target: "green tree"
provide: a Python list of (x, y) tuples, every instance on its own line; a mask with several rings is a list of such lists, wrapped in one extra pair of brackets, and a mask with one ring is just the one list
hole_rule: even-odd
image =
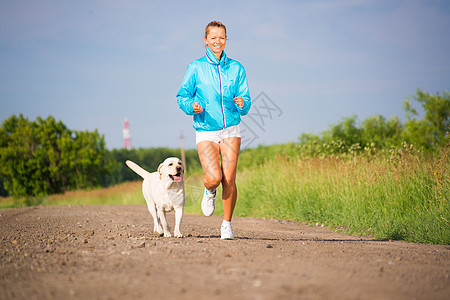
[(382, 115), (377, 115), (367, 118), (358, 126), (356, 115), (344, 118), (341, 122), (333, 125), (328, 129), (319, 135), (311, 134), (303, 134), (299, 137), (302, 150), (309, 154), (316, 155), (342, 154), (347, 152), (362, 151), (367, 145), (369, 149), (385, 150), (394, 147), (398, 147), (404, 142), (414, 145), (419, 148), (430, 150), (447, 145), (448, 141), (448, 133), (450, 129), (449, 119), (450, 115), (450, 93), (446, 90), (441, 97), (438, 92), (436, 95), (426, 93), (424, 90), (417, 90), (416, 95), (412, 97), (421, 105), (424, 112), (423, 116), (414, 108), (410, 100), (406, 99), (403, 106), (406, 113), (407, 122), (403, 125), (398, 117), (394, 116), (387, 120)]
[(450, 102), (450, 93), (446, 90), (441, 97), (439, 93), (433, 94), (429, 94), (422, 90), (418, 89), (413, 99), (421, 105), (425, 113), (422, 119), (417, 119), (420, 115), (413, 105), (408, 97), (404, 102), (403, 107), (406, 113), (407, 120), (405, 123), (405, 129), (403, 133), (403, 139), (407, 142), (426, 149), (430, 149), (445, 145), (446, 141), (446, 134), (449, 130)]
[(380, 115), (376, 115), (366, 118), (361, 125), (361, 140), (360, 142), (362, 146), (368, 146), (375, 147), (378, 149), (387, 149), (401, 145), (403, 128), (400, 119), (396, 116), (391, 117), (389, 120)]
[(100, 177), (109, 171), (110, 163), (105, 160), (105, 144), (104, 139), (97, 131), (91, 132), (71, 131), (61, 121), (57, 121), (50, 115), (46, 120), (39, 117), (34, 121), (30, 121), (22, 115), (16, 116), (14, 115), (4, 121), (0, 130), (0, 173), (4, 186), (14, 197), (43, 196), (50, 194), (63, 192), (71, 189), (98, 187), (100, 183)]
[(323, 137), (326, 142), (333, 142), (331, 141), (337, 142), (339, 141), (344, 143), (347, 147), (357, 143), (361, 143), (361, 130), (357, 124), (357, 116), (353, 115), (352, 117), (347, 117), (343, 119), (343, 121), (331, 126), (331, 128), (324, 132)]

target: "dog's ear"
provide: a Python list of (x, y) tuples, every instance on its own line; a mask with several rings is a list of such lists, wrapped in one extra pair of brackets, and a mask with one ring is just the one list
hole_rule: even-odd
[(158, 168), (158, 172), (160, 176), (160, 179), (162, 179), (162, 171), (161, 170), (164, 165), (164, 163), (161, 163)]

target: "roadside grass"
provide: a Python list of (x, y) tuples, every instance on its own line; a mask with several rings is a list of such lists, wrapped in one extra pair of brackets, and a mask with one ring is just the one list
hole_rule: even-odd
[(21, 200), (15, 200), (10, 197), (0, 199), (0, 208), (17, 208), (32, 205), (122, 205), (145, 204), (145, 200), (142, 195), (141, 190), (141, 182), (135, 181), (137, 182), (129, 182), (106, 188), (101, 189), (89, 190), (69, 191), (63, 194), (59, 194), (43, 197), (38, 197)]
[[(11, 197), (0, 197), (0, 209), (12, 208), (16, 208), (39, 205), (127, 205), (146, 204), (141, 190), (143, 181), (139, 180), (138, 181), (128, 182), (102, 189), (90, 190), (68, 191), (63, 194), (59, 194), (43, 197), (36, 197), (24, 199), (14, 199)], [(199, 170), (190, 174), (186, 174), (185, 179), (186, 194), (185, 213), (191, 213), (202, 214), (200, 205), (204, 190), (202, 182), (202, 174)], [(223, 213), (223, 209), (221, 203), (216, 204), (216, 213)], [(221, 190), (219, 187), (218, 192), (218, 199), (221, 199)]]
[(240, 172), (238, 177), (239, 191), (239, 202), (236, 208), (236, 215), (294, 220), (303, 222), (318, 223), (352, 234), (371, 235), (378, 238), (402, 240), (426, 243), (450, 244), (449, 171), (449, 149), (444, 147), (439, 156), (405, 151), (388, 159), (384, 155), (374, 156), (355, 156), (351, 158), (336, 157), (308, 158), (281, 156), (258, 167)]
[[(385, 155), (366, 155), (313, 157), (298, 155), (279, 155), (238, 171), (237, 177), (238, 193), (238, 201), (234, 215), (268, 218), (286, 219), (315, 224), (323, 224), (335, 230), (351, 234), (369, 235), (377, 238), (401, 240), (425, 243), (450, 244), (450, 208), (449, 147), (443, 147), (439, 154), (426, 154), (408, 149), (393, 153), (390, 157)], [(0, 198), (0, 208), (22, 207), (29, 205), (106, 205), (145, 204), (140, 180), (98, 190), (68, 192), (64, 194), (18, 201), (11, 198)], [(204, 190), (202, 182), (203, 178), (201, 171), (196, 171), (185, 175), (186, 198), (185, 213), (202, 214), (200, 205)], [(221, 198), (221, 188), (218, 188), (215, 215), (223, 215), (223, 208)]]

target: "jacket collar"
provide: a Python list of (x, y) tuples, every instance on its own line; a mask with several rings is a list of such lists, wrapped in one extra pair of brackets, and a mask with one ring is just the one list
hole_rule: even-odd
[(221, 59), (219, 62), (217, 59), (209, 48), (207, 46), (206, 53), (206, 57), (208, 62), (212, 64), (218, 65), (219, 64), (223, 65), (225, 64), (227, 60), (227, 56), (224, 50), (222, 53)]

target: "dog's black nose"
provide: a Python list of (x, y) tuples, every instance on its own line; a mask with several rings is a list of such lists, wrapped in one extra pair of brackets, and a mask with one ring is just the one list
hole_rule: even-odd
[(181, 167), (179, 166), (176, 167), (177, 172), (181, 171)]

